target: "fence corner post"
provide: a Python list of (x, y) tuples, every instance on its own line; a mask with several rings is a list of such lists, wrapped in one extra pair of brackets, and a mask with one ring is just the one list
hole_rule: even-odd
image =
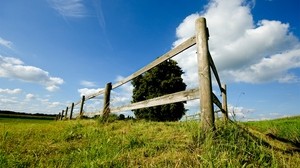
[(80, 119), (84, 118), (83, 117), (83, 109), (85, 100), (85, 96), (83, 95), (82, 97), (80, 109)]
[(212, 96), (211, 72), (210, 69), (209, 58), (208, 37), (209, 39), (208, 30), (206, 24), (206, 19), (202, 17), (201, 17), (196, 20), (195, 26), (196, 34), (196, 44), (197, 52), (198, 68), (199, 86), (200, 96), (200, 100), (201, 122), (201, 127), (204, 132), (204, 133), (211, 132), (215, 130), (215, 126), (214, 121), (215, 120), (214, 115)]
[(105, 119), (107, 119), (109, 115), (110, 111), (110, 95), (112, 88), (112, 83), (107, 83), (105, 89), (104, 93), (103, 108), (102, 112), (104, 120)]
[(224, 121), (227, 122), (228, 120), (228, 114), (227, 99), (227, 88), (226, 84), (222, 84), (222, 110)]

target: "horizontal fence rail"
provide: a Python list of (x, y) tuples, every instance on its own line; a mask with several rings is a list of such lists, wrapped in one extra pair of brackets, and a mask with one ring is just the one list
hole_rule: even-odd
[(130, 81), (140, 75), (146, 72), (163, 62), (175, 56), (189, 48), (196, 44), (195, 37), (195, 35), (184, 42), (168, 52), (155, 60), (146, 66), (142, 68), (136, 72), (120, 81), (113, 85), (112, 84), (112, 89), (114, 89)]
[[(191, 90), (177, 92), (175, 93), (169, 94), (162, 96), (146, 100), (118, 107), (112, 108), (110, 110), (111, 113), (133, 110), (138, 109), (151, 107), (168, 104), (179, 102), (182, 102), (190, 100), (198, 99), (199, 97), (199, 89), (189, 89)], [(96, 115), (100, 115), (102, 113), (95, 113)]]
[(210, 52), (208, 58), (209, 56), (209, 63), (214, 75), (219, 87), (221, 92), (223, 91), (222, 88), (221, 82), (217, 71), (216, 67), (212, 58), (210, 54)]
[[(79, 115), (81, 119), (85, 113), (91, 115), (91, 114), (83, 111), (85, 101), (92, 99), (100, 95), (104, 96), (103, 104), (103, 108), (100, 112), (92, 114), (96, 115), (108, 116), (109, 113), (113, 113), (157, 106), (167, 104), (187, 101), (189, 100), (200, 99), (200, 109), (202, 124), (202, 128), (205, 132), (214, 129), (214, 114), (213, 103), (217, 106), (224, 115), (224, 119), (228, 120), (227, 103), (227, 94), (226, 85), (221, 83), (218, 72), (210, 53), (208, 45), (209, 34), (205, 18), (200, 18), (196, 20), (196, 35), (190, 38), (166, 53), (156, 59), (152, 62), (130, 75), (116, 83), (115, 84), (107, 83), (106, 87), (93, 94), (82, 96), (81, 100), (73, 103), (60, 113), (59, 114), (58, 118), (63, 119), (63, 117), (67, 118), (68, 113), (70, 113), (70, 119), (72, 118), (74, 106), (79, 105), (80, 103)], [(158, 97), (117, 107), (110, 107), (110, 94), (111, 90), (115, 89), (129, 82), (140, 75), (141, 75), (165, 61), (172, 58), (177, 55), (188, 49), (196, 44), (198, 65), (199, 87), (194, 89), (187, 90), (165, 95)], [(212, 91), (211, 69), (222, 94), (222, 103)], [(68, 112), (69, 108), (71, 112)]]
[(185, 101), (197, 99), (199, 98), (199, 89), (192, 89), (190, 90), (178, 92), (171, 94), (169, 94), (151, 99), (130, 104), (130, 105), (123, 106), (111, 109), (111, 112), (116, 112), (132, 110), (137, 109), (152, 107), (162, 105)]

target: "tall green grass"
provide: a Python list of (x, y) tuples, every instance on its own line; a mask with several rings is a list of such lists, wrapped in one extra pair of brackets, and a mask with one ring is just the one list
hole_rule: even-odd
[(271, 134), (279, 138), (287, 139), (288, 140), (297, 144), (300, 144), (300, 116), (296, 116), (294, 117), (290, 117), (272, 120), (257, 121), (253, 122), (247, 122), (242, 124), (244, 124), (265, 134)]
[(226, 125), (218, 123), (216, 133), (208, 135), (203, 135), (199, 128), (199, 122), (166, 122), (128, 121), (119, 121), (103, 123), (94, 120), (90, 120), (37, 122), (31, 122), (23, 120), (16, 122), (6, 120), (0, 122), (0, 167), (286, 167), (293, 167), (300, 164), (299, 154), (285, 154), (267, 147), (260, 141), (250, 136), (233, 124)]

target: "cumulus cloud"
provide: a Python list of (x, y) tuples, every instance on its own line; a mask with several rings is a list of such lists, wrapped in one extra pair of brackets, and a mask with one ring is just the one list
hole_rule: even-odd
[[(110, 102), (111, 103), (110, 106), (113, 107), (118, 107), (124, 105), (130, 104), (130, 103), (132, 99), (132, 93), (133, 87), (130, 82), (129, 82), (111, 91)], [(85, 102), (87, 104), (84, 106), (84, 110), (87, 112), (92, 112), (92, 113), (101, 111), (103, 106), (103, 95), (100, 95), (96, 98), (94, 98), (89, 100)], [(80, 96), (87, 95), (85, 96), (90, 95), (96, 93), (104, 89), (102, 88), (95, 89), (91, 88), (80, 88), (82, 89), (78, 89)], [(115, 81), (119, 81), (123, 79), (125, 77), (119, 76), (117, 76)], [(132, 115), (132, 113), (131, 112), (125, 114)]]
[[(65, 108), (66, 103), (58, 102), (53, 102), (51, 101), (47, 98), (42, 97), (37, 94), (30, 93), (24, 94), (26, 95), (21, 94), (13, 97), (12, 96), (6, 97), (8, 96), (1, 96), (1, 93), (0, 96), (0, 106), (2, 110), (10, 110), (20, 112), (33, 113), (31, 114), (37, 113), (54, 114), (58, 114), (64, 108)], [(49, 96), (44, 96), (47, 97)]]
[(51, 77), (48, 72), (36, 67), (32, 66), (24, 65), (24, 63), (19, 59), (11, 57), (6, 57), (0, 56), (0, 77), (3, 77), (12, 79), (16, 79), (27, 82), (37, 83), (43, 85), (49, 91), (54, 91), (60, 88), (58, 86), (64, 83), (63, 79), (56, 77)]
[(96, 86), (95, 82), (93, 82), (84, 80), (80, 82), (81, 85), (85, 87), (96, 87)]
[(4, 39), (0, 37), (0, 45), (1, 45), (7, 48), (12, 49), (13, 43), (10, 41)]
[(299, 68), (300, 66), (300, 49), (296, 49), (294, 50), (286, 51), (286, 52), (273, 55), (269, 57), (263, 58), (257, 63), (251, 65), (242, 70), (241, 69), (235, 70), (233, 71), (229, 70), (224, 73), (228, 76), (232, 76), (234, 79), (232, 80), (238, 81), (236, 82), (242, 81), (250, 83), (257, 83), (262, 82), (266, 80), (268, 81), (277, 80), (277, 81), (282, 83), (293, 82), (299, 82), (299, 77), (296, 76), (288, 73), (288, 69)]
[[(300, 46), (299, 39), (290, 32), (288, 23), (283, 23), (279, 21), (263, 19), (255, 23), (251, 13), (251, 5), (243, 0), (230, 0), (226, 1), (218, 0), (212, 0), (200, 14), (196, 13), (186, 17), (176, 30), (177, 39), (173, 44), (174, 47), (195, 34), (195, 21), (198, 17), (203, 16), (207, 19), (207, 24), (210, 33), (209, 42), (210, 51), (222, 79), (226, 82), (239, 82), (256, 83), (277, 81), (278, 82), (298, 82), (300, 77), (290, 73), (290, 70), (300, 68)], [(174, 58), (179, 64), (185, 72), (183, 78), (186, 83), (191, 86), (196, 86), (198, 81), (197, 70), (196, 48), (194, 47)]]
[(26, 94), (25, 98), (26, 96), (26, 100), (31, 100), (36, 98), (34, 94), (28, 93), (30, 94)]
[(255, 109), (249, 109), (244, 107), (238, 106), (234, 106), (230, 104), (228, 106), (228, 115), (233, 118), (238, 119), (239, 119), (247, 118), (247, 114), (248, 115), (252, 113), (255, 112)]
[(16, 89), (1, 89), (0, 87), (0, 94), (18, 94), (22, 92), (22, 90), (18, 88)]
[(85, 88), (80, 88), (82, 89), (78, 89), (79, 94), (80, 92), (80, 96), (86, 95), (85, 96), (94, 94), (104, 89), (102, 88), (95, 89)]
[[(125, 84), (124, 84), (118, 88), (112, 91), (112, 106), (116, 106), (115, 107), (123, 105), (130, 104), (130, 103), (132, 99), (132, 95), (133, 87), (131, 83), (129, 82)], [(115, 81), (120, 81), (125, 78), (122, 76), (117, 76)]]
[(51, 5), (58, 13), (64, 17), (81, 18), (86, 16), (86, 9), (85, 5), (84, 5), (82, 0), (51, 0), (49, 1)]

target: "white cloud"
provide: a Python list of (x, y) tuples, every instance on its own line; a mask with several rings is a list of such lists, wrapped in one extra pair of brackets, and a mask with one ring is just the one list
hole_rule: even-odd
[[(290, 69), (300, 68), (300, 44), (298, 39), (289, 31), (289, 24), (278, 21), (264, 19), (255, 23), (252, 16), (249, 1), (239, 0), (230, 0), (226, 1), (220, 0), (212, 0), (200, 14), (206, 18), (210, 36), (209, 41), (210, 51), (219, 72), (221, 79), (226, 82), (246, 82), (255, 83), (275, 81), (282, 82), (299, 82), (299, 76), (290, 73)], [(174, 58), (179, 64), (185, 72), (183, 76), (184, 81), (188, 84), (188, 87), (195, 87), (198, 83), (196, 51), (194, 47)], [(201, 15), (197, 13), (186, 17), (176, 30), (177, 39), (173, 44), (174, 47), (188, 38), (195, 34), (195, 20)]]
[(22, 90), (18, 88), (16, 89), (1, 89), (0, 87), (0, 94), (18, 94), (22, 92)]
[(242, 119), (247, 118), (247, 115), (251, 113), (255, 112), (255, 109), (250, 109), (243, 107), (237, 106), (233, 106), (229, 104), (228, 105), (228, 114), (229, 116), (234, 118), (237, 119)]
[(59, 107), (57, 106), (63, 105), (59, 102), (52, 102), (48, 104), (51, 106), (49, 107)]
[[(131, 102), (132, 98), (132, 93), (133, 87), (130, 82), (127, 83), (111, 91), (110, 104), (110, 106), (111, 108), (129, 104)], [(95, 98), (88, 100), (85, 102), (84, 111), (87, 112), (92, 112), (92, 113), (101, 111), (103, 106), (103, 95), (100, 95), (96, 98)], [(80, 96), (86, 95), (90, 95), (100, 91), (104, 89), (102, 88), (97, 89), (85, 88), (80, 88), (82, 89), (78, 89)], [(115, 81), (119, 81), (123, 79), (125, 77), (119, 76), (117, 76)]]
[(87, 81), (84, 80), (80, 82), (81, 85), (85, 87), (96, 87), (96, 86), (95, 82)]
[(86, 95), (85, 96), (89, 95), (94, 94), (104, 89), (102, 88), (95, 89), (85, 88), (80, 88), (82, 89), (78, 89), (78, 91), (80, 94), (80, 96)]
[[(130, 103), (132, 99), (132, 95), (133, 87), (131, 83), (132, 82), (127, 82), (129, 83), (124, 84), (118, 88), (112, 91), (111, 97), (112, 101), (112, 106), (118, 107), (119, 106), (130, 104)], [(115, 81), (120, 81), (125, 78), (122, 76), (117, 76), (117, 77)]]
[(294, 68), (300, 67), (300, 49), (296, 49), (298, 50), (293, 50), (278, 54), (273, 55), (267, 58), (262, 58), (258, 63), (251, 65), (248, 67), (242, 70), (229, 71), (225, 71), (231, 76), (233, 76), (235, 81), (242, 81), (250, 83), (256, 83), (275, 80), (279, 82), (285, 82), (283, 83), (292, 82), (298, 82), (300, 78), (292, 74), (288, 74), (287, 71)]
[(55, 10), (61, 15), (64, 17), (81, 18), (86, 16), (86, 8), (84, 5), (82, 0), (50, 0), (50, 3)]
[(19, 102), (13, 98), (0, 98), (1, 111), (2, 110), (8, 110), (13, 109), (10, 107), (15, 107)]
[(33, 94), (29, 93), (30, 94), (26, 94), (26, 100), (31, 100), (36, 98), (37, 97)]
[(4, 39), (0, 37), (0, 45), (1, 45), (7, 48), (12, 49), (13, 43), (10, 41)]
[(6, 57), (0, 56), (0, 77), (3, 77), (12, 79), (16, 79), (27, 82), (37, 83), (43, 85), (49, 91), (54, 91), (60, 88), (58, 86), (64, 83), (63, 79), (56, 77), (51, 77), (48, 72), (36, 67), (24, 65), (24, 63), (20, 60), (16, 58), (10, 57)]
[(43, 98), (36, 94), (28, 93), (25, 95), (21, 94), (21, 95), (14, 97), (0, 96), (0, 104), (1, 110), (10, 110), (19, 112), (34, 113), (57, 114), (64, 108), (65, 108), (66, 103), (56, 102), (52, 102), (48, 99)]

